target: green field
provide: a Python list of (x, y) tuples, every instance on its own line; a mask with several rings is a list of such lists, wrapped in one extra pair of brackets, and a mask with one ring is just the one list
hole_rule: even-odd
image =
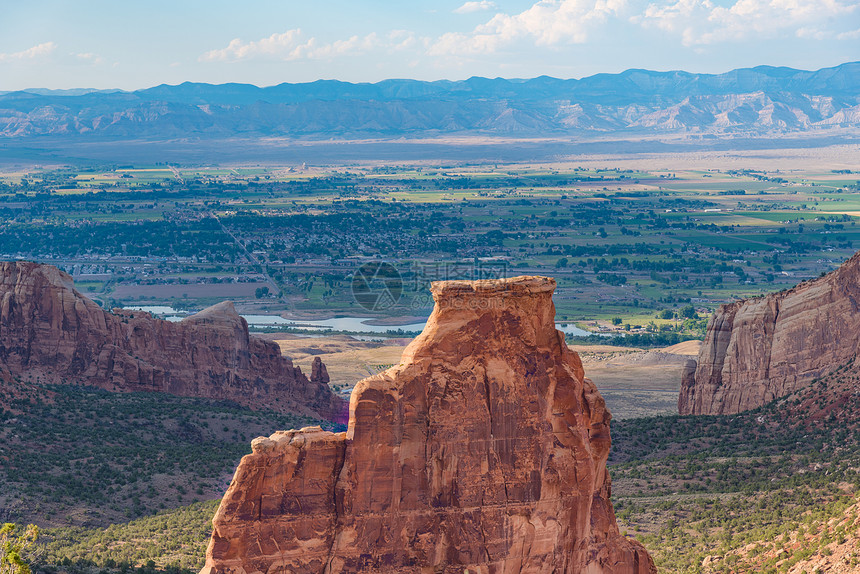
[[(857, 181), (828, 172), (694, 169), (652, 171), (551, 166), (402, 166), (325, 169), (129, 166), (106, 170), (57, 169), (6, 174), (0, 181), (0, 256), (51, 262), (75, 274), (98, 272), (111, 278), (84, 288), (109, 306), (127, 303), (113, 293), (135, 291), (135, 304), (179, 304), (190, 309), (231, 297), (247, 312), (294, 313), (304, 317), (365, 314), (350, 292), (352, 272), (365, 261), (382, 259), (395, 265), (406, 281), (400, 302), (380, 313), (388, 317), (426, 315), (426, 285), (433, 279), (481, 277), (492, 260), (495, 275), (540, 274), (559, 278), (556, 302), (560, 317), (586, 322), (620, 316), (625, 324), (647, 325), (643, 318), (693, 303), (702, 314), (731, 299), (773, 291), (831, 270), (855, 251), (860, 232), (856, 225), (860, 201)], [(264, 298), (238, 295), (220, 284), (259, 272), (270, 291)], [(176, 285), (174, 296), (147, 296), (146, 285)], [(205, 289), (180, 286), (207, 282)]]

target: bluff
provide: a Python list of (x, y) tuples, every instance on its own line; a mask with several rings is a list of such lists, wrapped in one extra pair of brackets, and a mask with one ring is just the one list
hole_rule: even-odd
[(237, 313), (230, 302), (220, 303), (176, 323), (153, 318), (149, 313), (124, 310), (106, 311), (74, 289), (71, 277), (55, 267), (28, 262), (1, 262), (0, 267), (0, 366), (24, 381), (90, 385), (113, 391), (158, 391), (179, 395), (233, 401), (248, 406), (329, 418), (337, 417), (345, 405), (328, 388), (323, 380), (309, 379), (281, 354), (276, 344), (249, 335), (247, 324)]
[(400, 364), (358, 383), (351, 396), (347, 432), (327, 433), (316, 427), (280, 432), (253, 440), (252, 453), (243, 458), (213, 520), (214, 529), (202, 574), (301, 573), (423, 573), (446, 574), (653, 573), (656, 568), (642, 545), (619, 534), (610, 500), (610, 481), (605, 464), (610, 447), (610, 415), (594, 384), (584, 376), (581, 361), (554, 326), (553, 279), (519, 276), (510, 280), (436, 282), (431, 287), (436, 306), (422, 334), (406, 348)]
[(757, 407), (810, 385), (817, 378), (855, 359), (860, 341), (860, 252), (833, 272), (785, 291), (754, 299), (738, 301), (721, 306), (710, 319), (695, 369), (689, 369), (683, 378), (679, 399), (679, 413), (684, 414), (731, 414)]

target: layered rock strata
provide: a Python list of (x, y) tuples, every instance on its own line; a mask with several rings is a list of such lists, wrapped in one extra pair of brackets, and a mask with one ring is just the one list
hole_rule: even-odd
[(247, 324), (229, 302), (220, 303), (176, 323), (156, 319), (146, 312), (121, 310), (107, 312), (74, 289), (71, 277), (53, 266), (24, 262), (2, 262), (0, 266), (0, 364), (24, 381), (89, 385), (112, 391), (157, 391), (186, 396), (235, 401), (243, 405), (328, 418), (336, 417), (345, 409), (342, 401), (332, 394), (322, 379), (311, 381), (282, 354), (276, 344), (249, 335)]
[(679, 413), (684, 414), (730, 414), (755, 408), (807, 386), (816, 378), (853, 359), (857, 353), (860, 337), (860, 254), (856, 254), (837, 270), (820, 278), (805, 282), (789, 290), (749, 300), (744, 300), (721, 306), (710, 319), (695, 370), (687, 372), (683, 378), (679, 401)]
[(520, 277), (508, 280), (438, 282), (431, 286), (436, 305), (423, 333), (406, 348), (400, 364), (358, 383), (351, 396), (348, 431), (336, 434), (312, 428), (282, 432), (252, 441), (253, 453), (244, 457), (213, 521), (214, 529), (202, 574), (301, 573), (500, 573), (511, 574), (590, 573), (654, 573), (652, 561), (642, 546), (619, 533), (612, 508), (606, 462), (610, 446), (610, 415), (593, 383), (585, 378), (579, 357), (565, 345), (563, 334), (555, 330), (552, 297), (555, 280), (537, 277)]

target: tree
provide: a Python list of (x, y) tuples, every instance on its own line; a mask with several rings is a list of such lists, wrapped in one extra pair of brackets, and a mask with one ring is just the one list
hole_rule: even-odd
[(41, 553), (41, 548), (36, 546), (36, 541), (39, 535), (39, 528), (32, 524), (28, 525), (22, 534), (16, 534), (17, 525), (13, 523), (4, 523), (0, 528), (0, 574), (31, 574), (29, 563)]
[(698, 315), (693, 305), (689, 305), (680, 309), (679, 316), (683, 318), (693, 319), (697, 319)]

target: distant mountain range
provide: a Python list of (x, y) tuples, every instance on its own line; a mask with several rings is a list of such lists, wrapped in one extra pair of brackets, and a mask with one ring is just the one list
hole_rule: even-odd
[(526, 80), (472, 78), (462, 81), (388, 80), (372, 84), (326, 81), (261, 88), (253, 85), (184, 83), (175, 87), (166, 85), (130, 92), (114, 90), (26, 90), (0, 94), (0, 140), (52, 136), (92, 139), (115, 138), (166, 139), (179, 138), (290, 137), (294, 138), (425, 137), (453, 134), (520, 136), (622, 133), (749, 136), (809, 132), (860, 127), (860, 61), (814, 71), (762, 66), (715, 75), (632, 69), (619, 74), (600, 74), (579, 80), (562, 80), (544, 76)]

